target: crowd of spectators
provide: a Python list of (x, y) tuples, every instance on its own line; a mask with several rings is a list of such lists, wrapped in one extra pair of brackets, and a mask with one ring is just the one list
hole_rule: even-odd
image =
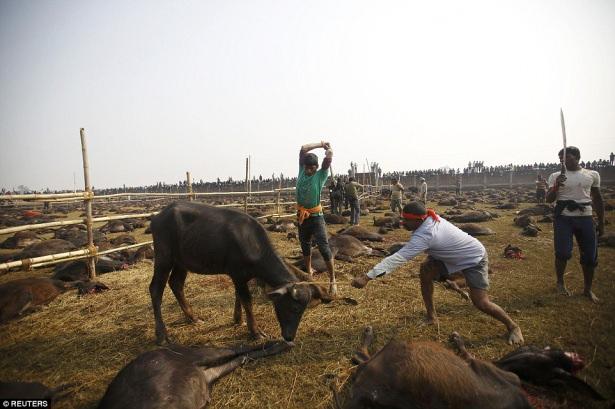
[[(486, 174), (492, 176), (497, 175), (502, 176), (512, 171), (518, 174), (535, 174), (539, 173), (546, 175), (559, 170), (561, 166), (559, 163), (537, 163), (522, 165), (510, 164), (506, 165), (486, 166), (483, 161), (470, 161), (467, 166), (462, 169), (446, 168), (385, 172), (380, 176), (386, 181), (394, 177), (398, 178), (408, 176), (426, 177), (438, 175), (455, 175)], [(173, 184), (161, 182), (146, 186), (125, 186), (113, 188), (93, 189), (97, 195), (111, 194), (127, 192), (138, 193), (181, 193), (186, 192), (186, 181), (179, 181)], [(235, 180), (230, 177), (226, 180), (218, 179), (209, 183), (201, 179), (192, 183), (193, 192), (245, 191), (245, 180)], [(251, 191), (272, 190), (279, 187), (294, 187), (296, 183), (296, 177), (287, 178), (281, 173), (278, 177), (274, 174), (270, 178), (254, 177), (251, 181)], [(70, 190), (53, 190), (47, 189), (40, 191), (33, 191), (21, 185), (18, 189), (10, 190), (3, 187), (0, 191), (1, 195), (32, 193), (62, 193), (73, 192)], [(612, 160), (600, 159), (591, 161), (581, 161), (580, 164), (583, 168), (597, 170), (613, 166)]]

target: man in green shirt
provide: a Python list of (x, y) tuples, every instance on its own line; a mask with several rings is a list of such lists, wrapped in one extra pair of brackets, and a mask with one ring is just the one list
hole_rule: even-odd
[[(337, 290), (335, 278), (333, 258), (329, 246), (327, 237), (326, 224), (324, 220), (321, 203), (321, 191), (327, 181), (333, 154), (331, 146), (328, 142), (321, 142), (301, 146), (299, 158), (299, 171), (296, 188), (296, 197), (298, 213), (299, 237), (307, 273), (312, 277), (311, 256), (311, 243), (313, 237), (326, 264), (330, 281), (329, 293), (336, 296)], [(307, 152), (317, 148), (325, 148), (325, 156), (320, 171), (318, 167), (318, 158), (315, 154)]]

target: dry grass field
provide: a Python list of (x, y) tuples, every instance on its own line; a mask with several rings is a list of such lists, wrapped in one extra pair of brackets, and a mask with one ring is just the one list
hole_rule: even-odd
[[(435, 341), (448, 345), (447, 338), (452, 331), (458, 331), (466, 340), (469, 351), (485, 360), (495, 359), (514, 349), (504, 339), (505, 327), (481, 313), (456, 294), (436, 284), (435, 303), (439, 318), (439, 326), (422, 326), (424, 314), (417, 268), (423, 257), (417, 258), (387, 278), (372, 282), (362, 291), (347, 285), (353, 276), (366, 272), (379, 258), (363, 257), (353, 263), (337, 262), (340, 295), (358, 300), (358, 306), (338, 301), (308, 310), (300, 325), (295, 348), (284, 354), (249, 363), (222, 380), (213, 388), (211, 408), (333, 408), (329, 384), (333, 375), (341, 386), (347, 381), (352, 368), (349, 358), (357, 345), (363, 326), (373, 325), (376, 335), (375, 347), (380, 348), (392, 337)], [(103, 275), (98, 278), (112, 289), (104, 293), (79, 297), (73, 291), (63, 294), (42, 310), (0, 327), (0, 380), (40, 381), (49, 386), (75, 382), (71, 395), (57, 404), (57, 408), (95, 408), (109, 383), (120, 369), (139, 354), (154, 348), (153, 317), (148, 289), (153, 267), (144, 261), (128, 270)], [(527, 343), (542, 346), (548, 345), (580, 353), (589, 364), (579, 375), (612, 401), (615, 397), (615, 248), (601, 248), (594, 291), (601, 301), (597, 306), (581, 296), (583, 282), (576, 249), (565, 279), (574, 296), (564, 297), (555, 293), (551, 224), (539, 224), (544, 231), (535, 238), (520, 236), (520, 229), (512, 224), (515, 210), (496, 210), (501, 216), (484, 224), (496, 231), (496, 235), (479, 237), (489, 251), (492, 273), (490, 294), (521, 326)], [(227, 276), (201, 276), (190, 274), (186, 284), (187, 299), (206, 324), (197, 325), (187, 324), (170, 290), (164, 291), (163, 314), (171, 337), (180, 344), (224, 346), (250, 342), (245, 325), (238, 327), (232, 324), (234, 293)], [(255, 314), (263, 330), (276, 339), (280, 333), (271, 303), (261, 296), (256, 296)], [(297, 241), (287, 241), (285, 233), (270, 233), (274, 244), (284, 258), (300, 255)], [(522, 247), (526, 260), (504, 259), (503, 250), (508, 243)], [(386, 242), (377, 245), (384, 248), (394, 242), (407, 240), (409, 233), (400, 228), (386, 235)], [(579, 404), (569, 396), (559, 397), (558, 407), (607, 407), (589, 403)], [(0, 277), (0, 282), (35, 275), (48, 275), (46, 271), (10, 273)], [(607, 212), (607, 231), (612, 230), (615, 222), (615, 212)], [(362, 218), (362, 224), (376, 231), (371, 216)], [(328, 226), (331, 233), (341, 226)]]

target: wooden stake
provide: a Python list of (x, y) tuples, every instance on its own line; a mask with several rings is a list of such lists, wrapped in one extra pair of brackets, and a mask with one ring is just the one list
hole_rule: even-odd
[[(86, 141), (84, 128), (80, 128), (80, 134), (82, 149), (82, 153), (84, 176), (85, 190), (86, 196), (84, 201), (86, 212), (85, 225), (86, 223), (88, 242), (88, 249), (94, 249), (93, 236), (92, 207), (92, 198), (93, 196), (90, 183), (89, 170), (89, 166)], [(88, 259), (88, 267), (90, 280), (96, 278), (95, 265), (95, 256), (93, 256)]]
[(187, 170), (186, 175), (186, 184), (189, 201), (193, 201), (194, 200), (194, 196), (192, 186), (190, 171), (189, 173)]

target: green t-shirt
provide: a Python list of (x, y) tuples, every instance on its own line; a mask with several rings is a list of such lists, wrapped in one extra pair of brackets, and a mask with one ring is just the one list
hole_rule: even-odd
[[(328, 168), (325, 169), (321, 168), (313, 176), (308, 176), (305, 174), (303, 166), (300, 166), (296, 187), (296, 197), (297, 203), (307, 209), (315, 207), (321, 203), (321, 191), (325, 184), (328, 178), (329, 170)], [(321, 215), (324, 213), (320, 212), (319, 213), (315, 213), (312, 215)]]

